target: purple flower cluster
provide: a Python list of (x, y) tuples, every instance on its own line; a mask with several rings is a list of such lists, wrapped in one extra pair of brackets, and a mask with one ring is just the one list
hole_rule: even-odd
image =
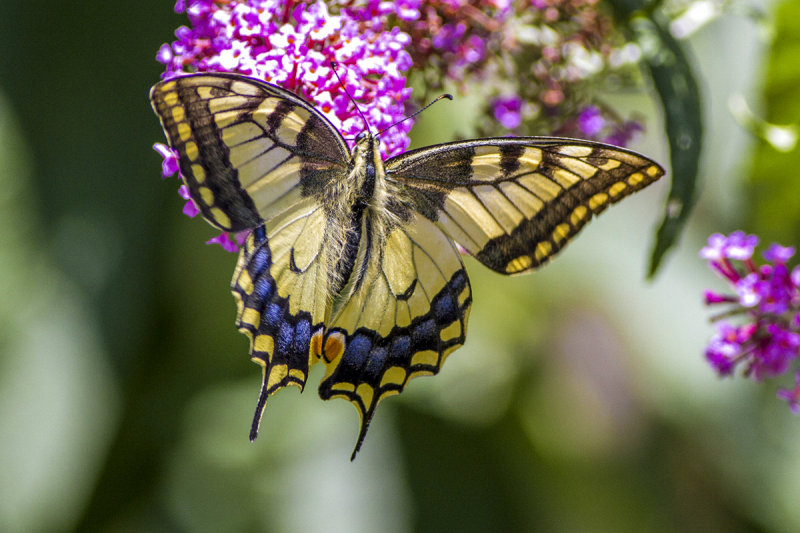
[[(379, 132), (408, 116), (407, 104), (420, 105), (429, 97), (423, 93), (412, 102), (406, 76), (412, 69), (425, 91), (442, 89), (446, 83), (464, 92), (477, 91), (485, 96), (486, 112), (496, 120), (478, 124), (481, 135), (546, 134), (588, 137), (624, 146), (640, 126), (636, 122), (622, 121), (607, 109), (599, 110), (582, 87), (610, 65), (612, 55), (626, 46), (636, 48), (612, 32), (611, 17), (600, 10), (593, 0), (444, 0), (177, 0), (174, 10), (188, 17), (189, 24), (176, 29), (176, 41), (162, 45), (155, 58), (165, 66), (164, 79), (190, 72), (232, 72), (252, 76), (279, 85), (307, 99), (337, 127), (349, 142), (367, 128)], [(414, 122), (408, 119), (381, 133), (383, 157), (402, 153), (410, 145), (409, 132)], [(164, 159), (162, 175), (174, 175), (178, 170), (177, 159), (167, 146), (155, 145)], [(211, 240), (235, 251), (236, 239), (223, 235)], [(370, 124), (366, 124), (343, 88), (352, 95)], [(193, 217), (198, 211), (189, 199), (183, 211)], [(330, 65), (336, 61), (341, 84)]]
[(577, 117), (577, 125), (580, 132), (586, 137), (599, 140), (617, 146), (625, 147), (637, 133), (642, 131), (642, 126), (639, 122), (631, 120), (622, 121), (611, 116), (609, 112), (605, 112), (595, 105), (589, 105), (580, 112)]
[[(390, 15), (402, 20), (418, 18), (419, 0), (404, 0), (395, 4), (371, 0), (357, 8), (348, 2), (338, 15), (331, 14), (324, 1), (261, 0), (178, 0), (174, 11), (187, 14), (191, 27), (182, 26), (176, 30), (177, 41), (162, 45), (156, 59), (167, 67), (162, 77), (168, 78), (188, 72), (233, 72), (259, 78), (293, 91), (311, 102), (351, 141), (367, 127), (378, 132), (406, 117), (404, 102), (411, 96), (404, 74), (411, 66), (411, 57), (406, 49), (410, 41), (409, 35), (388, 24)], [(406, 120), (381, 135), (383, 156), (399, 154), (408, 147), (412, 120)], [(157, 143), (154, 148), (163, 157), (162, 174), (166, 178), (178, 172), (177, 158), (168, 147)], [(207, 242), (219, 244), (228, 251), (237, 251), (243, 236), (231, 238), (226, 232)], [(198, 212), (183, 186), (179, 192), (186, 201), (183, 212), (193, 218)], [(342, 84), (359, 105), (370, 124), (365, 125), (358, 110), (342, 88)], [(338, 62), (337, 78), (331, 66), (332, 61)]]
[(522, 112), (523, 102), (520, 97), (514, 95), (512, 96), (498, 97), (492, 103), (492, 108), (495, 119), (504, 127), (512, 131), (521, 125), (522, 119)]
[(421, 7), (419, 19), (404, 24), (405, 29), (412, 35), (414, 46), (411, 52), (416, 66), (429, 66), (430, 80), (437, 80), (434, 85), (440, 87), (445, 79), (455, 82), (463, 89), (469, 74), (474, 73), (481, 77), (483, 68), (495, 57), (492, 53), (501, 49), (503, 34), (510, 34), (506, 25), (513, 13), (511, 0), (425, 0)]
[(412, 37), (411, 53), (415, 67), (425, 69), (424, 78), (428, 89), (438, 89), (449, 85), (485, 95), (489, 113), (496, 119), (477, 126), (481, 135), (506, 134), (508, 128), (520, 135), (554, 135), (590, 138), (625, 147), (642, 127), (639, 122), (623, 119), (595, 100), (589, 86), (612, 74), (618, 80), (626, 79), (626, 69), (633, 71), (641, 54), (638, 46), (627, 41), (614, 29), (612, 17), (597, 0), (425, 0), (420, 7), (420, 18), (402, 26)]
[[(233, 72), (259, 78), (292, 91), (310, 101), (348, 138), (352, 138), (368, 127), (377, 132), (406, 117), (404, 102), (411, 96), (411, 89), (406, 86), (405, 72), (411, 67), (411, 57), (406, 49), (410, 42), (410, 35), (388, 25), (388, 16), (413, 17), (417, 13), (412, 2), (391, 3), (371, 1), (360, 7), (343, 8), (338, 15), (330, 14), (328, 4), (320, 0), (309, 2), (282, 0), (194, 0), (187, 3), (178, 0), (175, 12), (187, 14), (192, 27), (180, 27), (176, 32), (177, 41), (161, 46), (156, 59), (166, 65), (165, 78), (188, 72)], [(409, 144), (408, 133), (414, 122), (407, 121), (386, 132), (382, 137), (384, 156), (403, 152)], [(364, 124), (355, 106), (343, 90), (331, 67), (332, 60), (341, 65), (337, 71), (347, 89), (371, 124)]]
[[(736, 325), (720, 320), (717, 329), (706, 350), (706, 358), (721, 376), (731, 375), (740, 364), (743, 368), (743, 373), (759, 381), (786, 373), (800, 354), (800, 265), (790, 270), (787, 264), (795, 252), (794, 248), (772, 244), (763, 254), (766, 263), (757, 266), (753, 260), (753, 254), (759, 240), (756, 236), (738, 231), (726, 236), (717, 233), (709, 237), (707, 246), (701, 250), (700, 256), (709, 261), (709, 266), (732, 286), (733, 293), (725, 294), (709, 290), (705, 292), (705, 302), (709, 305), (725, 304), (730, 307), (723, 316), (739, 314), (747, 317), (747, 323)], [(789, 402), (793, 412), (800, 413), (800, 373), (796, 377), (798, 385), (793, 389), (778, 391), (778, 397)]]

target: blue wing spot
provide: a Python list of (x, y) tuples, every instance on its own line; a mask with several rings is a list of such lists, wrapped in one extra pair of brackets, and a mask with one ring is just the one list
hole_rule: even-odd
[(254, 293), (256, 298), (261, 301), (268, 301), (272, 300), (273, 295), (275, 286), (271, 279), (262, 277), (255, 282)]
[(463, 270), (459, 270), (453, 277), (450, 282), (452, 288), (454, 293), (458, 294), (463, 290), (467, 283), (467, 275)]
[(362, 375), (365, 382), (372, 383), (379, 382), (387, 359), (388, 359), (388, 351), (386, 347), (380, 346), (375, 346), (370, 352), (364, 369)]
[[(339, 328), (327, 331), (325, 335), (326, 340), (334, 332), (344, 336), (344, 351), (328, 377), (320, 384), (319, 393), (323, 399), (344, 396), (354, 403), (362, 416), (360, 433), (354, 454), (358, 451), (373, 415), (378, 401), (388, 393), (402, 391), (410, 377), (414, 376), (416, 372), (434, 373), (438, 372), (443, 356), (464, 343), (465, 314), (471, 302), (471, 293), (464, 291), (470, 285), (465, 272), (461, 270), (452, 276), (450, 280), (431, 301), (431, 307), (425, 315), (414, 318), (408, 326), (395, 325), (385, 337), (368, 327), (360, 327), (350, 333)], [(417, 353), (430, 350), (438, 354), (438, 358), (428, 363), (412, 364), (412, 358)], [(460, 334), (442, 342), (440, 335), (442, 330), (450, 325), (461, 323)], [(357, 388), (364, 383), (372, 387), (375, 396), (365, 395)], [(382, 383), (387, 368), (399, 368), (403, 373), (393, 373), (386, 383)], [(347, 389), (336, 385), (347, 384)], [(364, 403), (369, 398), (369, 405)]]
[(431, 318), (418, 324), (412, 329), (411, 333), (414, 343), (415, 349), (428, 348), (432, 348), (438, 346), (439, 337), (438, 336), (438, 329), (435, 320)]
[(276, 340), (275, 352), (277, 353), (284, 354), (291, 353), (292, 346), (292, 342), (294, 338), (294, 327), (288, 321), (283, 321), (280, 325)]
[(442, 293), (435, 303), (433, 309), (434, 315), (438, 322), (442, 324), (450, 324), (458, 318), (458, 314), (456, 302), (451, 293), (448, 292)]
[(308, 353), (311, 340), (311, 328), (310, 319), (304, 318), (297, 323), (293, 342), (293, 352), (301, 356)]
[(274, 326), (282, 322), (283, 313), (282, 306), (274, 302), (270, 302), (266, 307), (266, 310), (263, 316), (262, 322), (265, 322), (266, 324)]
[(368, 357), (373, 344), (371, 339), (365, 335), (361, 334), (356, 334), (347, 344), (344, 354), (340, 363), (340, 368), (346, 369), (346, 373), (360, 371)]
[(392, 363), (392, 366), (399, 366), (404, 367), (407, 363), (410, 356), (411, 348), (411, 341), (409, 336), (405, 335), (394, 337), (389, 354), (389, 358)]
[(248, 266), (248, 270), (252, 278), (259, 278), (267, 271), (271, 263), (271, 259), (268, 247), (264, 246), (255, 251), (250, 258)]

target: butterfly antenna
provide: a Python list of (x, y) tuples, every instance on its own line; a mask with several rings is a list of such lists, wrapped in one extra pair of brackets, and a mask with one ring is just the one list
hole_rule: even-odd
[(331, 61), (330, 65), (342, 88), (347, 95), (350, 100), (354, 105), (358, 113), (361, 117), (364, 123), (366, 130), (369, 130), (369, 124), (365, 116), (362, 112), (355, 100), (349, 92), (340, 77), (336, 69), (338, 65), (335, 61)]
[(439, 96), (429, 103), (409, 116), (402, 119), (385, 128), (376, 134), (376, 136), (380, 136), (384, 132), (405, 121), (413, 118), (418, 115), (437, 102), (443, 99), (453, 100), (453, 96), (446, 93)]

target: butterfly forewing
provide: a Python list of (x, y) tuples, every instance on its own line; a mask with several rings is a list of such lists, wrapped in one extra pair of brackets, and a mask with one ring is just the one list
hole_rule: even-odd
[(532, 269), (546, 262), (565, 245), (591, 218), (611, 204), (650, 184), (663, 175), (663, 169), (649, 159), (630, 151), (604, 144), (572, 139), (528, 137), (485, 139), (452, 143), (414, 150), (386, 161), (388, 178), (406, 187), (419, 210), (486, 266), (505, 274), (514, 274)]
[(169, 139), (171, 147), (178, 153), (181, 173), (193, 201), (208, 221), (225, 231), (238, 231), (255, 227), (263, 220), (268, 220), (331, 180), (342, 180), (351, 156), (339, 132), (319, 113), (294, 94), (260, 81), (235, 75), (207, 74), (179, 77), (158, 83), (151, 91), (151, 101)]

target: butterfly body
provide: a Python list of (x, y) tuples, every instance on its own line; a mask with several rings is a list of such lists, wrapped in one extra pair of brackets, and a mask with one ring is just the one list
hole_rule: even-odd
[[(331, 266), (328, 285), (330, 296), (335, 300), (344, 300), (361, 285), (366, 265), (372, 257), (380, 254), (389, 232), (400, 223), (395, 213), (388, 208), (389, 186), (379, 148), (379, 139), (366, 131), (358, 139), (352, 154), (345, 179), (333, 180), (323, 186), (329, 190), (324, 194), (326, 215), (325, 233), (329, 236), (325, 246), (330, 248), (330, 255), (335, 258)], [(395, 187), (393, 192), (396, 196), (399, 192)]]
[(323, 398), (341, 397), (353, 402), (362, 417), (357, 452), (379, 400), (402, 391), (412, 377), (437, 373), (447, 356), (464, 343), (471, 298), (470, 284), (455, 242), (485, 265), (506, 275), (528, 271), (550, 260), (590, 218), (614, 202), (657, 180), (664, 172), (656, 163), (636, 153), (595, 142), (543, 137), (496, 138), (461, 141), (413, 150), (383, 161), (377, 137), (367, 131), (358, 136), (352, 153), (335, 127), (312, 106), (294, 94), (261, 81), (232, 74), (196, 74), (165, 80), (152, 88), (151, 99), (173, 149), (178, 153), (182, 176), (194, 202), (208, 222), (226, 231), (250, 230), (231, 282), (238, 308), (237, 325), (251, 340), (251, 358), (264, 367), (264, 380), (251, 432), (254, 440), (267, 397), (286, 385), (304, 386), (310, 367), (320, 361), (328, 369), (318, 391)]

